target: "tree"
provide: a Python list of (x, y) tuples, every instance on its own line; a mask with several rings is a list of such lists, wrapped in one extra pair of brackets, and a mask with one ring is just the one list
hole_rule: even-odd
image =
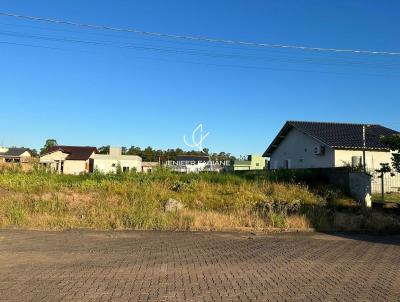
[(392, 177), (394, 175), (390, 166), (388, 163), (382, 163), (380, 164), (381, 168), (374, 171), (378, 172), (380, 175), (377, 177), (381, 179), (381, 192), (382, 204), (384, 201), (384, 178), (385, 174), (390, 173)]
[(38, 153), (36, 149), (31, 149), (30, 152), (32, 156), (33, 157), (37, 157), (38, 155)]
[(395, 152), (392, 157), (392, 165), (394, 169), (398, 172), (400, 172), (400, 134), (396, 134), (382, 138), (382, 142), (387, 145), (390, 150)]
[(142, 152), (142, 151), (140, 147), (132, 146), (127, 150), (126, 154), (129, 155), (136, 155), (140, 156)]
[(41, 155), (47, 153), (50, 148), (54, 146), (57, 146), (58, 144), (56, 139), (47, 139), (45, 143), (43, 148), (40, 149), (40, 153)]
[(98, 148), (99, 155), (100, 154), (109, 154), (110, 146), (108, 145), (106, 146), (102, 146)]

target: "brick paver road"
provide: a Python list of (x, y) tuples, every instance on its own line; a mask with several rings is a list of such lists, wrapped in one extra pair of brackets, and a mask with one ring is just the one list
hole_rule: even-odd
[(257, 235), (234, 233), (112, 232), (78, 231), (54, 232), (19, 231), (2, 230), (0, 234), (0, 300), (12, 301), (206, 301), (400, 301), (400, 236), (389, 237), (360, 235), (336, 236), (316, 233), (304, 234)]

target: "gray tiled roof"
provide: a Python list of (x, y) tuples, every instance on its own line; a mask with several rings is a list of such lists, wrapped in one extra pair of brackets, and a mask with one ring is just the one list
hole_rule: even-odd
[(322, 122), (292, 121), (287, 121), (277, 136), (265, 152), (263, 156), (270, 156), (291, 129), (294, 128), (333, 148), (340, 149), (363, 149), (363, 126), (366, 126), (366, 149), (383, 150), (389, 149), (381, 141), (381, 137), (399, 133), (397, 131), (375, 124), (360, 124), (344, 123)]
[(4, 152), (5, 153), (0, 153), (0, 156), (5, 157), (17, 157), (21, 156), (24, 152), (29, 151), (31, 151), (27, 148), (9, 148), (8, 151)]

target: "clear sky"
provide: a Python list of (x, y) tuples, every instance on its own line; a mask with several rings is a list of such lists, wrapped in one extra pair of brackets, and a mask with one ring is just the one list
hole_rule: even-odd
[[(94, 30), (0, 17), (0, 113), (0, 144), (40, 148), (46, 138), (56, 138), (60, 144), (81, 145), (151, 146), (155, 148), (184, 148), (183, 135), (190, 136), (192, 131), (199, 123), (203, 123), (204, 131), (211, 133), (202, 145), (215, 152), (224, 151), (239, 155), (263, 152), (286, 120), (299, 120), (377, 123), (399, 130), (400, 56), (383, 56), (249, 47), (151, 37), (137, 34)], [(41, 1), (23, 1), (1, 0), (0, 11), (125, 28), (132, 28), (157, 32), (268, 43), (313, 46), (317, 47), (395, 51), (400, 52), (400, 1), (352, 0), (297, 0), (261, 1), (235, 0), (217, 1), (213, 0), (79, 1), (75, 0)]]

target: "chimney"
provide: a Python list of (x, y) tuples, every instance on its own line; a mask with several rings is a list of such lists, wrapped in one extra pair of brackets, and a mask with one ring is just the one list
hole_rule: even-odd
[(110, 147), (109, 154), (109, 155), (114, 156), (121, 156), (122, 154), (122, 148), (120, 147)]

